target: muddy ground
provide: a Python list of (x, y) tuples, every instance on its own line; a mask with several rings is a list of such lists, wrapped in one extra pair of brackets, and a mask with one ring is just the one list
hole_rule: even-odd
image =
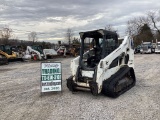
[(76, 94), (72, 94), (66, 87), (66, 80), (70, 75), (70, 67), (69, 63), (72, 58), (57, 58), (49, 61), (58, 61), (62, 62), (63, 83), (62, 84), (63, 91), (61, 92), (46, 93), (41, 96), (40, 89), (40, 68), (41, 62), (14, 62), (7, 65), (0, 66), (0, 120), (77, 120), (81, 119), (90, 120), (149, 120), (160, 120), (160, 54), (135, 54), (135, 72), (137, 80), (136, 86), (118, 98), (114, 99), (107, 97), (101, 94), (95, 97), (89, 92), (77, 92)]

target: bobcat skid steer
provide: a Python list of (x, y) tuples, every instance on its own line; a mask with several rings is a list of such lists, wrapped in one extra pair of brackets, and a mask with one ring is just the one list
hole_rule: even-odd
[[(75, 59), (71, 60), (71, 71), (72, 75), (67, 79), (67, 86), (69, 90), (73, 92), (79, 90), (90, 90), (93, 95), (97, 95), (102, 92), (104, 94), (111, 97), (115, 98), (122, 94), (134, 86), (136, 81), (134, 70), (134, 55), (133, 42), (129, 37), (125, 37), (121, 45), (119, 47), (118, 44), (118, 37), (117, 33), (101, 29), (99, 30), (84, 32), (80, 32), (81, 41), (80, 56), (76, 57)], [(92, 48), (89, 50), (85, 52), (85, 48), (89, 42), (87, 44), (87, 39), (92, 39)]]
[(45, 60), (47, 58), (46, 55), (41, 46), (36, 45), (34, 46), (27, 46), (25, 53), (24, 57), (23, 55), (23, 60), (31, 60), (33, 57), (33, 60)]

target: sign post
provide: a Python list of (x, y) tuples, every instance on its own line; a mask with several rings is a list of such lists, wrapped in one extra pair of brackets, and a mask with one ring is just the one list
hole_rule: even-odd
[(62, 89), (62, 74), (61, 63), (59, 62), (52, 63), (48, 62), (45, 62), (41, 63), (41, 92), (45, 92), (56, 91), (61, 91)]

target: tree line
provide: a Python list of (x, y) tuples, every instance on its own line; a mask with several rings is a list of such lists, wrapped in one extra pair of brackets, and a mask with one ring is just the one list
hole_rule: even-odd
[(1, 28), (0, 31), (0, 44), (15, 46), (21, 46), (25, 48), (28, 46), (35, 45), (40, 45), (44, 48), (49, 49), (55, 46), (55, 45), (54, 43), (46, 42), (43, 41), (43, 42), (38, 41), (37, 34), (36, 32), (32, 32), (28, 34), (28, 41), (24, 40), (20, 40), (16, 38), (12, 38), (13, 34), (13, 33), (12, 29), (8, 27), (3, 27), (5, 28)]
[(156, 38), (158, 40), (160, 40), (160, 26), (158, 26), (160, 22), (160, 10), (156, 10), (158, 11), (149, 11), (143, 16), (136, 17), (131, 19), (127, 22), (127, 29), (126, 33), (130, 35), (133, 39), (136, 46), (137, 45), (141, 44), (142, 41), (147, 42), (156, 42)]

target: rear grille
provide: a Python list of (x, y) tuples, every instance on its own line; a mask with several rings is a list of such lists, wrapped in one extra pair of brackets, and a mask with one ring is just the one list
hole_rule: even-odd
[(144, 46), (142, 47), (143, 51), (148, 51), (148, 46)]

